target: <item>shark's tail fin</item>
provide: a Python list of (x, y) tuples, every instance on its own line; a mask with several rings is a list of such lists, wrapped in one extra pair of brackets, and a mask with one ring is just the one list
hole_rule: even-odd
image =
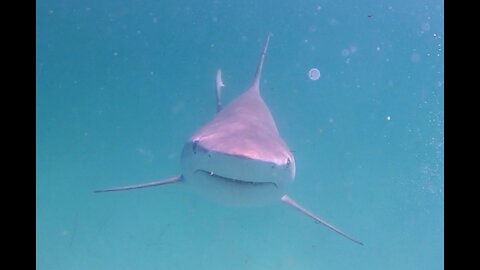
[(95, 190), (96, 193), (103, 192), (119, 191), (135, 189), (151, 187), (156, 186), (169, 184), (178, 182), (182, 180), (182, 176), (180, 175), (156, 181), (145, 183), (126, 186), (115, 187), (106, 189)]
[(356, 243), (360, 245), (363, 245), (363, 243), (357, 240), (343, 232), (339, 229), (330, 224), (314, 214), (308, 210), (304, 208), (295, 201), (285, 194), (284, 196), (282, 196), (281, 200), (289, 205), (315, 220), (315, 221), (320, 223), (325, 226), (339, 234)]
[(259, 89), (259, 84), (263, 66), (264, 61), (268, 46), (270, 38), (273, 35), (271, 34), (273, 33), (269, 32), (262, 52), (260, 58), (255, 75), (252, 85), (253, 87), (251, 88)]

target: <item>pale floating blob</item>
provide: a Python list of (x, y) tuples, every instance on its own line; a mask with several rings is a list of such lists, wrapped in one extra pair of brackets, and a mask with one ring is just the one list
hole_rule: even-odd
[(421, 57), (420, 54), (419, 54), (415, 52), (413, 53), (412, 54), (410, 58), (411, 62), (416, 63), (420, 62), (421, 61)]
[(348, 49), (342, 49), (341, 54), (343, 57), (347, 57), (350, 53), (350, 50)]
[(329, 21), (329, 23), (331, 26), (335, 26), (337, 24), (337, 20), (335, 18), (331, 18)]
[(347, 56), (355, 54), (357, 51), (357, 47), (353, 45), (351, 46), (349, 47), (351, 48), (345, 48), (341, 50), (341, 54), (343, 57), (347, 57)]
[(386, 118), (387, 121), (390, 121), (391, 120), (391, 116), (388, 115)]
[(424, 22), (426, 23), (423, 23), (421, 27), (422, 31), (426, 32), (430, 30), (430, 28), (431, 28), (429, 23), (428, 22)]
[(313, 68), (309, 70), (308, 75), (311, 80), (315, 81), (319, 79), (320, 77), (320, 72), (317, 68)]

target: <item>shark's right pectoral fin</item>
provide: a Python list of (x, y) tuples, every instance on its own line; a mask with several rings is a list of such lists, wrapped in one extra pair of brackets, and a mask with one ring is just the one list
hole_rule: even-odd
[(363, 245), (363, 243), (353, 238), (327, 222), (303, 207), (295, 201), (288, 196), (287, 195), (283, 195), (281, 199), (281, 200), (294, 208), (299, 211), (313, 219), (317, 222), (320, 223), (325, 226), (339, 234), (354, 242), (358, 244)]
[(103, 192), (119, 191), (135, 189), (144, 188), (162, 185), (170, 184), (174, 183), (179, 182), (183, 179), (181, 174), (180, 176), (176, 176), (156, 181), (145, 183), (126, 186), (115, 187), (106, 189), (95, 190), (96, 193)]

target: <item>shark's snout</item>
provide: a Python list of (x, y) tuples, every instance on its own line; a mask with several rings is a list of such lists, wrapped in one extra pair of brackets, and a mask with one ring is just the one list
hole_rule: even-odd
[(189, 185), (203, 194), (222, 202), (229, 204), (244, 205), (263, 205), (272, 202), (278, 201), (285, 192), (286, 187), (293, 181), (292, 169), (294, 168), (294, 161), (285, 160), (284, 164), (279, 165), (270, 161), (248, 158), (221, 152), (211, 151), (202, 146), (201, 141), (194, 140), (185, 144), (182, 154), (182, 169), (185, 180)]

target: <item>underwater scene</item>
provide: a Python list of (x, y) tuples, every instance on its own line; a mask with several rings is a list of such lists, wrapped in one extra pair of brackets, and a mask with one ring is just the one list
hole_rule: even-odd
[(320, 269), (444, 269), (444, 1), (430, 0), (413, 1), (249, 0), (74, 1), (46, 0), (36, 2), (36, 269), (46, 270), (161, 269), (255, 270)]

